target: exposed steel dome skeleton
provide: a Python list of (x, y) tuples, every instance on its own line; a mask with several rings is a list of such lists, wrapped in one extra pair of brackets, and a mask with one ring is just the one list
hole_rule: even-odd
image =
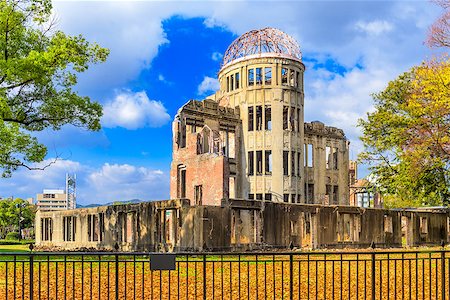
[(237, 60), (241, 60), (250, 56), (253, 57), (274, 56), (290, 58), (297, 60), (301, 60), (301, 53), (300, 48), (295, 39), (278, 29), (268, 27), (262, 29), (252, 30), (244, 34), (238, 38), (229, 46), (224, 55), (222, 63), (222, 67), (223, 67)]

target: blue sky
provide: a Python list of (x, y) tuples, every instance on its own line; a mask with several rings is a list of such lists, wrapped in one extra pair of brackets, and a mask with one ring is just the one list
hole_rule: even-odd
[[(58, 1), (53, 4), (59, 28), (69, 34), (81, 34), (88, 39), (110, 49), (111, 55), (105, 64), (93, 66), (79, 77), (78, 92), (102, 103), (104, 107), (103, 128), (100, 132), (86, 132), (68, 125), (58, 132), (47, 131), (36, 134), (49, 148), (48, 161), (57, 156), (64, 158), (43, 171), (18, 170), (11, 179), (0, 179), (0, 196), (33, 197), (45, 188), (63, 188), (65, 172), (77, 172), (77, 191), (79, 204), (100, 203), (137, 198), (144, 200), (167, 199), (169, 195), (169, 175), (172, 143), (171, 122), (178, 108), (190, 99), (201, 99), (217, 90), (216, 76), (220, 68), (221, 58), (227, 47), (235, 38), (249, 30), (270, 26), (278, 28), (291, 35), (299, 42), (307, 70), (305, 76), (305, 121), (319, 120), (327, 124), (342, 128), (351, 142), (351, 158), (355, 158), (361, 147), (358, 137), (361, 131), (355, 126), (357, 119), (373, 109), (370, 94), (382, 90), (389, 80), (436, 53), (423, 45), (428, 28), (440, 13), (440, 9), (427, 1), (302, 1), (276, 2), (238, 1), (228, 2), (116, 1), (112, 2), (70, 1)], [(364, 176), (366, 172), (363, 166), (359, 175)]]

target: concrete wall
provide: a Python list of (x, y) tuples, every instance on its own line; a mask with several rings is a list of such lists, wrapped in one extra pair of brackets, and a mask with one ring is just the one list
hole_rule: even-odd
[[(373, 242), (378, 247), (402, 247), (402, 233), (405, 241), (405, 246), (440, 245), (442, 241), (448, 242), (448, 222), (450, 214), (448, 210), (398, 210), (368, 209), (346, 206), (332, 206), (280, 203), (235, 199), (223, 201), (222, 206), (191, 206), (188, 200), (173, 200), (126, 205), (119, 205), (73, 210), (38, 212), (36, 216), (36, 245), (41, 248), (60, 249), (80, 249), (87, 248), (113, 250), (117, 245), (121, 251), (240, 251), (261, 249), (318, 248), (366, 248)], [(88, 240), (92, 233), (92, 216), (103, 214), (104, 222), (104, 229), (100, 230), (102, 238), (96, 241)], [(67, 217), (76, 218), (74, 240), (67, 240)], [(51, 240), (42, 240), (45, 230), (40, 226), (51, 219)]]

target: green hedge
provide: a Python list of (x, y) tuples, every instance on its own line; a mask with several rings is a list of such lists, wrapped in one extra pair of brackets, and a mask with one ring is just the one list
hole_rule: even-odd
[(8, 232), (5, 238), (7, 240), (19, 240), (19, 233), (17, 232)]
[(8, 239), (1, 240), (0, 238), (0, 245), (13, 245), (30, 244), (34, 244), (35, 241), (33, 240), (6, 240)]

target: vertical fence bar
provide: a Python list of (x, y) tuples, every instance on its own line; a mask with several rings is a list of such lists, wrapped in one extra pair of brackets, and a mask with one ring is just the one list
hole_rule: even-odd
[(289, 257), (289, 264), (290, 272), (289, 276), (290, 284), (289, 299), (293, 299), (293, 254), (291, 253)]
[(206, 272), (206, 254), (203, 254), (203, 299), (206, 300), (206, 293), (207, 289), (206, 280), (207, 273)]
[(375, 278), (376, 274), (375, 269), (375, 254), (374, 250), (372, 250), (371, 259), (371, 299), (374, 300), (375, 300), (376, 297), (374, 296), (376, 295), (375, 290)]
[(33, 291), (34, 281), (33, 277), (34, 269), (33, 270), (34, 259), (33, 254), (30, 253), (29, 262), (30, 260), (29, 265), (30, 263), (29, 270), (30, 274), (29, 275), (29, 294), (30, 292), (29, 299), (32, 300), (33, 298)]
[(120, 299), (119, 298), (119, 258), (117, 254), (115, 256), (115, 296), (116, 300)]
[(441, 251), (441, 296), (442, 300), (445, 300), (445, 252), (443, 251)]

